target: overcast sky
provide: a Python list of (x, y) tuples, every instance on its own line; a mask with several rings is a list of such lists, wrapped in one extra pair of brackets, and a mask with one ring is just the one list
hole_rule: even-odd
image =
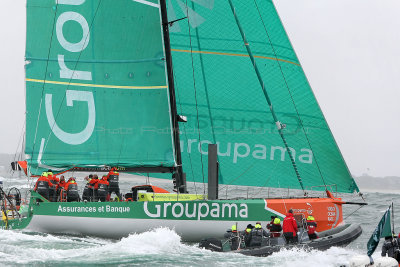
[[(400, 0), (274, 0), (276, 6), (320, 105), (352, 174), (359, 175), (366, 173), (376, 176), (400, 175)], [(0, 153), (14, 153), (24, 125), (25, 100), (24, 85), (25, 13), (25, 0), (0, 0), (0, 81)]]

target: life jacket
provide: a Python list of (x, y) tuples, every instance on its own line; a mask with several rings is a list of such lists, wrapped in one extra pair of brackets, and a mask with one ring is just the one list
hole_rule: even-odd
[(250, 246), (260, 246), (262, 242), (263, 234), (263, 229), (261, 228), (253, 228), (251, 232)]
[(308, 235), (315, 234), (317, 225), (315, 221), (311, 221), (307, 220), (307, 224), (308, 234), (310, 234)]
[(49, 181), (53, 183), (54, 184), (58, 184), (60, 180), (59, 181), (59, 177), (58, 179), (55, 175), (48, 174), (48, 177)]
[(109, 183), (110, 188), (117, 187), (119, 187), (119, 174), (118, 172), (114, 172), (112, 169), (108, 174), (107, 176), (107, 180)]
[(58, 185), (58, 188), (65, 188), (66, 183), (65, 180), (64, 181), (60, 181)]
[(106, 195), (108, 193), (108, 189), (109, 183), (107, 180), (103, 179), (102, 179), (95, 185), (95, 189), (97, 190), (98, 195)]
[(278, 224), (273, 223), (270, 228), (271, 236), (272, 237), (280, 237), (281, 235), (282, 227), (279, 222)]
[(71, 181), (66, 184), (65, 188), (67, 192), (67, 196), (68, 198), (75, 197), (79, 196), (78, 187), (76, 182), (75, 181)]
[(251, 238), (251, 234), (252, 228), (246, 228), (244, 232), (244, 239), (246, 247), (250, 245)]
[(91, 178), (93, 179), (89, 180), (88, 184), (88, 188), (90, 189), (94, 189), (96, 186), (96, 185), (99, 181), (99, 179), (97, 179)]
[(37, 181), (35, 186), (34, 191), (43, 192), (48, 191), (50, 186), (54, 186), (53, 185), (46, 176), (41, 176)]
[(240, 245), (239, 240), (240, 240), (240, 236), (239, 236), (237, 231), (235, 230), (236, 231), (231, 231), (229, 237), (229, 241), (231, 246), (231, 250), (236, 250), (238, 249)]

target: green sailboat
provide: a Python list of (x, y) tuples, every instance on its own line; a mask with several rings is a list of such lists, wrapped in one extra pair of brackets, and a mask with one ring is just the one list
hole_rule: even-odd
[[(33, 192), (26, 217), (3, 218), (2, 227), (54, 233), (65, 233), (104, 236), (116, 238), (162, 226), (173, 228), (186, 240), (198, 240), (205, 236), (219, 236), (235, 222), (242, 228), (256, 221), (266, 223), (272, 214), (283, 218), (290, 207), (304, 217), (312, 213), (318, 222), (320, 231), (333, 228), (343, 223), (342, 199), (334, 197), (328, 190), (346, 193), (358, 191), (314, 96), (272, 1), (158, 0), (27, 0), (26, 81), (26, 142), (25, 151), (28, 175), (39, 175), (48, 168), (57, 173), (69, 171), (103, 172), (115, 168), (120, 172), (145, 173), (155, 177), (173, 180), (176, 191), (167, 200), (136, 199), (130, 202), (50, 202), (45, 200), (37, 204), (38, 193)], [(191, 200), (187, 198), (187, 183), (208, 183), (208, 144), (217, 144), (218, 176), (220, 185), (250, 186), (299, 189), (301, 197), (283, 198), (217, 198), (216, 194), (203, 194)], [(314, 190), (327, 191), (327, 197), (309, 197), (307, 193)]]

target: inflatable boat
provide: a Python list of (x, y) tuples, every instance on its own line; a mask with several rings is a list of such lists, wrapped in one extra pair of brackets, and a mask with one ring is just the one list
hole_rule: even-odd
[(335, 246), (345, 246), (347, 245), (359, 237), (362, 233), (362, 227), (358, 224), (346, 224), (332, 229), (321, 232), (318, 233), (318, 239), (310, 240), (306, 231), (301, 228), (298, 235), (299, 241), (294, 244), (286, 244), (284, 237), (264, 238), (261, 246), (257, 247), (245, 247), (244, 242), (241, 242), (240, 248), (232, 251), (229, 239), (220, 240), (215, 238), (208, 238), (204, 239), (200, 242), (199, 247), (214, 251), (223, 252), (229, 252), (238, 253), (251, 256), (268, 256), (275, 252), (277, 252), (284, 248), (286, 249), (297, 248), (308, 250), (314, 249), (321, 250), (325, 250)]

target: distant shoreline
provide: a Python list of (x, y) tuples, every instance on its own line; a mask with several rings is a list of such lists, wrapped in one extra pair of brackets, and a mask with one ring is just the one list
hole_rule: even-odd
[(380, 189), (363, 188), (360, 188), (360, 191), (363, 193), (383, 193), (396, 194), (400, 194), (400, 190), (396, 190)]

